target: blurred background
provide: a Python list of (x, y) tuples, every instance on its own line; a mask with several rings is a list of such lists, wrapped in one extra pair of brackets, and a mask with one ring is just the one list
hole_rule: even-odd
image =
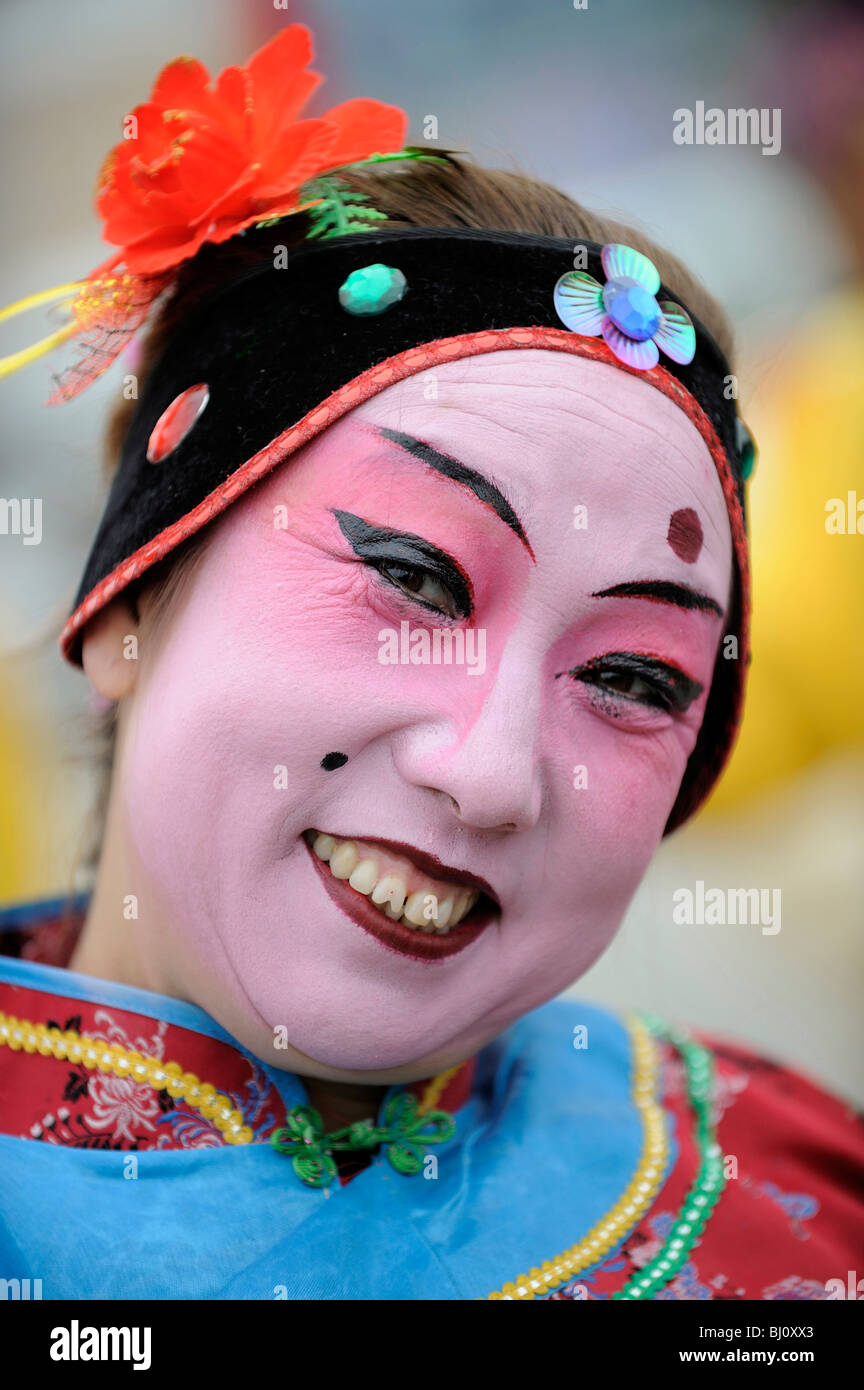
[[(761, 447), (750, 495), (755, 600), (754, 657), (747, 716), (732, 764), (708, 808), (663, 845), (615, 943), (572, 993), (618, 1006), (649, 1007), (792, 1063), (845, 1096), (864, 1102), (860, 1015), (864, 882), (864, 644), (862, 638), (864, 534), (826, 532), (826, 504), (864, 487), (864, 7), (729, 0), (591, 0), (581, 9), (568, 0), (438, 0), (434, 6), (397, 0), (305, 0), (281, 5), (262, 0), (5, 0), (0, 10), (0, 85), (4, 202), (0, 304), (78, 278), (105, 258), (92, 199), (96, 176), (129, 108), (146, 99), (158, 70), (176, 54), (193, 53), (214, 72), (247, 57), (285, 24), (302, 20), (316, 35), (316, 69), (328, 77), (309, 114), (358, 94), (400, 104), (411, 116), (410, 140), (421, 143), (425, 117), (437, 116), (439, 144), (558, 185), (585, 205), (641, 227), (682, 257), (725, 305), (737, 329), (741, 410)], [(0, 533), (0, 905), (87, 887), (79, 866), (95, 789), (86, 682), (60, 659), (56, 646), (101, 511), (104, 421), (122, 385), (120, 364), (71, 404), (44, 410), (63, 351), (0, 383), (0, 497), (43, 498), (42, 544)], [(671, 917), (674, 891), (707, 887), (782, 889), (782, 930), (769, 936), (757, 926), (677, 926)], [(676, 145), (673, 111), (705, 107), (781, 109), (780, 152), (764, 155), (759, 145)], [(11, 352), (51, 330), (42, 311), (2, 325), (0, 352)]]

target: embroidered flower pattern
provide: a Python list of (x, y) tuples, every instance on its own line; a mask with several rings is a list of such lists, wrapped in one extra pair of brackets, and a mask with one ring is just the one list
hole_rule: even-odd
[[(795, 1239), (806, 1243), (810, 1238), (809, 1223), (817, 1224), (823, 1209), (817, 1196), (804, 1192), (786, 1192), (775, 1183), (742, 1172), (730, 1181), (718, 1207), (718, 1218), (725, 1216), (725, 1225), (709, 1226), (689, 1258), (672, 1281), (653, 1296), (659, 1301), (826, 1300), (829, 1296), (824, 1283), (794, 1273), (771, 1282), (755, 1273), (754, 1265), (773, 1264), (771, 1239), (778, 1240), (777, 1227), (784, 1226)], [(619, 1286), (650, 1264), (658, 1254), (675, 1221), (675, 1212), (665, 1208), (653, 1210), (640, 1227), (594, 1268), (586, 1270), (548, 1296), (556, 1300), (609, 1300)], [(773, 1094), (799, 1095), (801, 1083), (790, 1072), (768, 1061), (722, 1045), (714, 1045), (715, 1056), (723, 1062), (716, 1072), (711, 1108), (720, 1116), (732, 1112), (731, 1154), (736, 1152), (736, 1105), (759, 1105), (748, 1096), (761, 1077), (767, 1079)], [(742, 1205), (753, 1199), (777, 1212), (777, 1217), (768, 1217), (767, 1229), (775, 1234), (757, 1253), (754, 1249), (743, 1266), (738, 1258), (740, 1225), (755, 1225), (754, 1218), (746, 1213), (742, 1224)], [(672, 1106), (680, 1126), (686, 1098), (683, 1070), (678, 1052), (665, 1047), (662, 1058), (662, 1095), (665, 1104)], [(792, 1261), (788, 1240), (779, 1238), (778, 1257)], [(717, 1263), (728, 1260), (732, 1275), (717, 1269)], [(670, 1195), (669, 1183), (660, 1193), (660, 1201)]]
[[(725, 1072), (718, 1069), (715, 1073), (711, 1102), (711, 1121), (716, 1127), (741, 1093), (746, 1090), (750, 1078), (743, 1072), (731, 1071)], [(683, 1064), (679, 1055), (675, 1054), (664, 1061), (664, 1091), (667, 1096), (686, 1097), (686, 1079)]]
[(819, 1210), (819, 1200), (807, 1193), (786, 1193), (771, 1181), (755, 1182), (746, 1178), (742, 1182), (742, 1187), (750, 1190), (754, 1195), (767, 1197), (783, 1211), (789, 1222), (790, 1230), (801, 1241), (809, 1239), (809, 1232), (803, 1227), (802, 1222), (812, 1220)]
[[(114, 1140), (125, 1139), (131, 1141), (140, 1136), (140, 1131), (155, 1131), (155, 1121), (161, 1113), (159, 1093), (149, 1086), (99, 1071), (88, 1072), (92, 1112), (88, 1120), (95, 1130), (111, 1130)], [(95, 1016), (97, 1024), (105, 1025), (100, 1032), (95, 1030), (89, 1036), (144, 1054), (163, 1059), (166, 1022), (159, 1022), (150, 1037), (129, 1038), (125, 1030), (116, 1023), (108, 1011), (100, 1010)]]
[[(56, 1145), (91, 1149), (132, 1150), (223, 1147), (225, 1141), (217, 1126), (198, 1111), (172, 1099), (167, 1090), (152, 1087), (112, 1073), (67, 1063), (60, 1106), (48, 1099), (50, 1110), (30, 1125), (25, 1137)], [(150, 1020), (126, 1014), (127, 1028), (120, 1025), (113, 1013), (99, 1007), (85, 1023), (80, 1015), (70, 1016), (61, 1023), (48, 1018), (48, 1026), (85, 1033), (88, 1038), (162, 1060), (174, 1055), (177, 1039), (167, 1021), (153, 1021), (152, 1031), (147, 1028)], [(234, 1070), (235, 1084), (224, 1091), (258, 1140), (269, 1138), (282, 1114), (281, 1100), (264, 1068), (250, 1056), (241, 1055)]]
[(798, 1276), (790, 1276), (777, 1283), (763, 1289), (761, 1296), (762, 1301), (830, 1301), (830, 1297), (825, 1285), (813, 1280), (802, 1279)]

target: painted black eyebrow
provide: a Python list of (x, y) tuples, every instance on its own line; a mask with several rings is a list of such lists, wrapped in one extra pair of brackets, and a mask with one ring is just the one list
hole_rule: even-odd
[(495, 512), (516, 535), (534, 560), (534, 553), (521, 523), (513, 508), (497, 487), (488, 478), (451, 456), (441, 453), (423, 441), (408, 434), (381, 426), (375, 426), (378, 434), (426, 464), (430, 468), (448, 478), (469, 488), (481, 502), (491, 507)]
[(686, 610), (696, 610), (710, 612), (722, 618), (723, 610), (713, 598), (699, 593), (687, 586), (667, 581), (653, 581), (648, 580), (622, 583), (592, 594), (594, 598), (617, 597), (644, 598), (679, 607)]

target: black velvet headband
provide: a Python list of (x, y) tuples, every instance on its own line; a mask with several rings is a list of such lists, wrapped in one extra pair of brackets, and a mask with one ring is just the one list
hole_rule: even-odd
[[(737, 724), (746, 662), (748, 590), (743, 486), (752, 449), (732, 398), (730, 367), (714, 339), (691, 313), (697, 344), (692, 362), (683, 366), (664, 357), (661, 366), (641, 371), (617, 361), (601, 338), (569, 331), (556, 311), (553, 290), (583, 247), (580, 267), (602, 284), (601, 247), (594, 242), (469, 229), (379, 230), (300, 244), (274, 262), (273, 255), (238, 274), (190, 311), (150, 372), (132, 422), (62, 643), (68, 658), (80, 661), (80, 631), (91, 616), (338, 416), (399, 378), (462, 356), (504, 348), (539, 347), (573, 351), (636, 374), (671, 397), (693, 420), (712, 452), (726, 495), (737, 561), (737, 584), (729, 631), (739, 640), (738, 660), (719, 659), (701, 733), (668, 828), (680, 822), (701, 799), (725, 759)], [(348, 312), (338, 293), (351, 273), (382, 262), (405, 276), (402, 296), (378, 313)], [(202, 387), (202, 411), (166, 456), (151, 463), (153, 430), (177, 397), (193, 386)], [(682, 304), (674, 290), (661, 286), (657, 299)], [(272, 228), (273, 247), (279, 248), (279, 226)]]

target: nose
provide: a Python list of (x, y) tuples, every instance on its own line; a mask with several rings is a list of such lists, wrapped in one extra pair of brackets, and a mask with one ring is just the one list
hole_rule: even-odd
[[(494, 831), (513, 831), (531, 828), (539, 819), (543, 803), (542, 774), (539, 761), (540, 667), (516, 650), (504, 653), (487, 689), (476, 694), (471, 690), (457, 691), (448, 713), (405, 730), (394, 754), (398, 770), (408, 783), (429, 788), (447, 798), (453, 814), (465, 827)], [(471, 700), (479, 700), (476, 709), (464, 712)]]

